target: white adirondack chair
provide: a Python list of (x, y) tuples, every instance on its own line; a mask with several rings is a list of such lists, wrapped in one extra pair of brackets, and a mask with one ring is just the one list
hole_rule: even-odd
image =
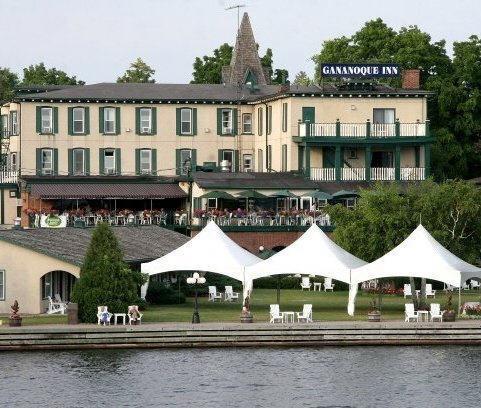
[(298, 322), (305, 321), (306, 323), (311, 322), (312, 322), (312, 304), (304, 304), (303, 307), (303, 311), (301, 312), (297, 312), (297, 320)]
[(98, 321), (98, 325), (104, 324), (105, 325), (110, 325), (113, 314), (109, 312), (108, 311), (108, 307), (106, 306), (98, 306), (98, 311), (97, 315)]
[(283, 315), (280, 311), (279, 305), (277, 304), (271, 304), (270, 307), (270, 323), (282, 322), (283, 320)]
[(431, 297), (435, 298), (436, 290), (433, 290), (432, 288), (432, 284), (426, 284), (426, 297)]
[(51, 296), (47, 296), (47, 299), (49, 303), (48, 306), (47, 314), (57, 314), (55, 313), (65, 314), (65, 312), (67, 308), (66, 304), (62, 302), (56, 302), (52, 300)]
[(305, 276), (301, 278), (301, 290), (308, 289), (310, 292), (311, 286), (310, 278), (307, 276)]
[(479, 289), (481, 286), (481, 284), (477, 281), (472, 279), (471, 278), (470, 283), (471, 290)]
[(129, 320), (129, 325), (131, 325), (133, 321), (138, 321), (140, 325), (141, 324), (141, 320), (143, 315), (139, 310), (137, 305), (132, 305), (128, 307), (128, 309), (127, 316)]
[(470, 286), (468, 282), (464, 282), (462, 288), (464, 290), (470, 290)]
[(225, 301), (230, 301), (228, 302), (237, 301), (239, 298), (239, 293), (233, 291), (233, 287), (231, 286), (225, 286)]
[(333, 292), (335, 284), (332, 283), (332, 278), (327, 278), (327, 276), (324, 280), (324, 291), (326, 292), (330, 290), (332, 292)]
[(412, 296), (411, 284), (410, 286), (410, 284), (404, 284), (404, 298)]
[(217, 298), (220, 302), (222, 299), (222, 293), (218, 292), (217, 291), (216, 286), (209, 286), (209, 295), (208, 300), (214, 302)]
[(405, 322), (409, 322), (413, 320), (416, 321), (418, 321), (418, 314), (414, 309), (414, 304), (412, 303), (407, 303), (409, 304), (405, 304)]
[(436, 320), (438, 320), (442, 322), (443, 318), (443, 312), (441, 312), (440, 308), (440, 304), (436, 303), (431, 303), (430, 306), (430, 319), (432, 322)]

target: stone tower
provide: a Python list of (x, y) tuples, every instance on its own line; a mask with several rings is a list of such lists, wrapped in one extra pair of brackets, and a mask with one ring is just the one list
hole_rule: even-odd
[(222, 81), (226, 84), (234, 85), (250, 83), (257, 85), (265, 85), (269, 83), (268, 76), (265, 69), (262, 67), (249, 18), (247, 13), (244, 13), (237, 35), (236, 42), (230, 65), (222, 67)]

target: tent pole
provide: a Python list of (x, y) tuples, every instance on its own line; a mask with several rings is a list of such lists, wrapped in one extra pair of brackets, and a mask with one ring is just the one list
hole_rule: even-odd
[(461, 312), (461, 287), (462, 281), (460, 277), (460, 279), (458, 291), (458, 317)]

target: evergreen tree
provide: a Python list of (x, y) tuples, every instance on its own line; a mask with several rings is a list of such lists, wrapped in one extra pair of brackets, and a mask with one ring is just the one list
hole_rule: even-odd
[(314, 82), (309, 77), (305, 71), (301, 71), (297, 74), (296, 75), (293, 84), (298, 85), (304, 86), (308, 86), (312, 84)]
[(118, 83), (155, 83), (155, 79), (151, 77), (155, 74), (155, 70), (145, 63), (141, 58), (137, 58), (130, 66), (130, 69), (127, 69), (123, 76), (119, 77), (117, 80)]
[(113, 232), (112, 228), (105, 223), (100, 223), (95, 229), (80, 272), (80, 278), (76, 283), (73, 290), (72, 298), (78, 305), (80, 321), (94, 323), (97, 319), (97, 306), (107, 305), (110, 312), (126, 312), (129, 305), (135, 304), (138, 300), (138, 290), (144, 281), (140, 272), (131, 270), (123, 260), (123, 254), (118, 241)]

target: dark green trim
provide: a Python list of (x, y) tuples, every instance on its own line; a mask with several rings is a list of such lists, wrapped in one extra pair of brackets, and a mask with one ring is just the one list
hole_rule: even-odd
[[(137, 135), (143, 136), (156, 135), (157, 131), (157, 111), (155, 107), (141, 106), (135, 108), (135, 131)], [(151, 128), (150, 132), (146, 133), (142, 133), (141, 130), (141, 120), (140, 111), (143, 109), (150, 109), (151, 113)]]
[(336, 145), (335, 148), (335, 171), (336, 181), (341, 181), (341, 172), (342, 160), (341, 153), (342, 155), (342, 150), (340, 145)]
[[(176, 135), (179, 136), (189, 137), (194, 136), (197, 134), (197, 108), (185, 107), (178, 107), (180, 108), (176, 108)], [(189, 133), (182, 133), (181, 130), (181, 111), (184, 109), (189, 109), (191, 112), (191, 132)]]
[[(106, 136), (115, 136), (120, 134), (121, 132), (121, 116), (120, 107), (110, 106), (102, 106), (104, 107), (99, 107), (99, 133)], [(104, 110), (108, 108), (112, 108), (115, 109), (115, 131), (111, 133), (105, 133), (104, 124)]]
[[(58, 133), (58, 108), (50, 105), (43, 105), (41, 106), (37, 106), (36, 109), (36, 133), (40, 134), (41, 135), (53, 135), (57, 133)], [(41, 109), (44, 108), (48, 108), (52, 109), (52, 132), (48, 133), (43, 133), (42, 131), (41, 118)]]
[[(218, 136), (227, 137), (232, 137), (238, 134), (238, 112), (236, 108), (226, 107), (220, 107), (222, 108), (217, 108), (217, 134)], [(225, 111), (223, 110), (227, 110), (231, 111), (232, 119), (232, 131), (229, 133), (223, 133), (222, 130), (222, 111)]]
[(401, 146), (397, 145), (396, 144), (395, 149), (394, 165), (395, 167), (395, 180), (400, 180), (401, 178)]
[[(68, 135), (73, 136), (84, 136), (89, 134), (90, 132), (90, 122), (89, 107), (81, 106), (71, 106), (73, 107), (68, 107)], [(81, 133), (75, 133), (73, 129), (74, 129), (73, 118), (73, 110), (77, 108), (80, 108), (84, 110), (84, 131)]]
[(370, 181), (371, 175), (371, 147), (370, 145), (365, 147), (365, 177), (366, 181)]
[[(410, 137), (404, 136), (402, 137), (370, 138), (353, 138), (343, 137), (335, 138), (335, 144), (339, 144), (353, 146), (378, 145), (394, 145), (399, 144), (405, 146), (412, 146), (428, 144), (435, 142), (434, 138), (422, 136), (416, 137)], [(334, 138), (330, 137), (305, 137), (293, 136), (292, 140), (297, 143), (301, 143), (302, 145), (319, 146), (330, 146), (334, 145)]]
[[(220, 226), (221, 230), (225, 232), (263, 232), (267, 233), (278, 232), (303, 232), (308, 230), (309, 226), (235, 226), (231, 225), (229, 226)], [(332, 232), (335, 228), (332, 226), (319, 226), (325, 232)], [(204, 227), (198, 226), (192, 226), (192, 230), (199, 231)]]
[(431, 146), (429, 145), (425, 145), (424, 148), (424, 158), (425, 164), (424, 162), (425, 172), (425, 179), (429, 178), (431, 174)]

